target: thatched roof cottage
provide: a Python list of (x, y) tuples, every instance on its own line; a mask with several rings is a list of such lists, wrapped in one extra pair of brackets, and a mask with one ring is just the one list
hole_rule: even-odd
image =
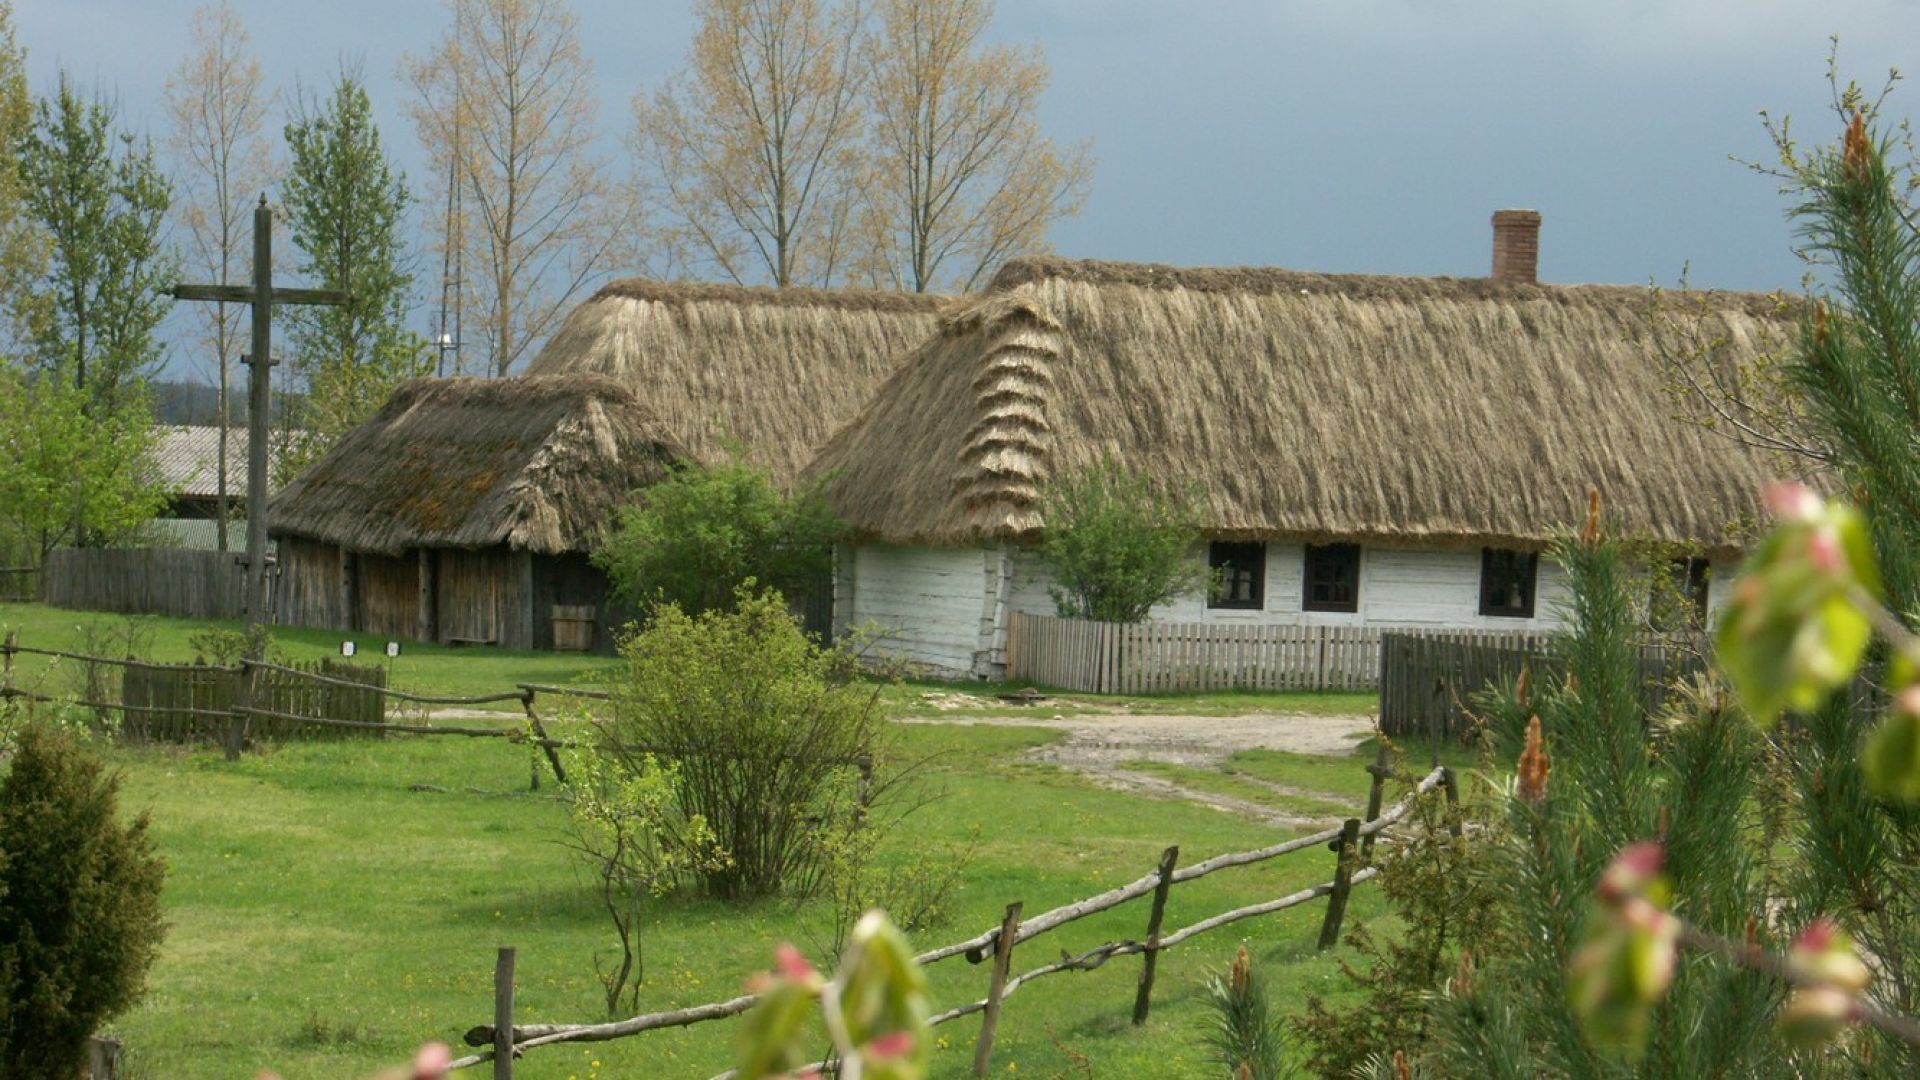
[[(1203, 491), (1208, 560), (1227, 585), (1221, 597), (1191, 596), (1155, 614), (1174, 621), (1530, 630), (1557, 623), (1562, 581), (1537, 555), (1558, 529), (1579, 520), (1591, 487), (1626, 531), (1693, 545), (1713, 559), (1731, 558), (1769, 470), (1764, 457), (1680, 421), (1647, 333), (1645, 288), (1537, 285), (1531, 251), (1539, 215), (1502, 212), (1495, 224), (1525, 243), (1497, 242), (1496, 276), (1485, 279), (1410, 278), (1027, 259), (1008, 264), (984, 293), (955, 309), (811, 466), (863, 540), (840, 558), (839, 617), (892, 631), (882, 647), (941, 672), (1001, 673), (1010, 611), (1052, 614), (1047, 576), (1027, 548), (1045, 527), (1037, 506), (1042, 481), (1111, 456), (1161, 482)], [(1784, 328), (1774, 297), (1711, 292), (1710, 317), (1736, 353), (1779, 341)], [(1699, 562), (1686, 569), (1704, 604), (1710, 576)]]
[(574, 310), (522, 376), (499, 380), (431, 380), (408, 385), (371, 421), (352, 432), (280, 496), (271, 515), (281, 545), (280, 619), (285, 622), (449, 642), (483, 642), (518, 648), (608, 648), (623, 615), (609, 607), (607, 581), (587, 558), (612, 510), (662, 474), (668, 459), (709, 465), (736, 453), (790, 482), (829, 434), (850, 419), (901, 358), (934, 329), (941, 298), (873, 292), (827, 292), (628, 281), (612, 282)]

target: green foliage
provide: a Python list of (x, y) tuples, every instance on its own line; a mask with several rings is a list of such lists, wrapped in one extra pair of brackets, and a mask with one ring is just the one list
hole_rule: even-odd
[(7, 775), (0, 782), (0, 954), (0, 1075), (68, 1078), (79, 1074), (87, 1039), (103, 1021), (126, 1011), (140, 999), (163, 933), (159, 898), (166, 867), (154, 854), (144, 815), (125, 825), (117, 817), (118, 777), (108, 775), (86, 746), (70, 734), (35, 725), (22, 731)]
[(736, 461), (704, 469), (687, 467), (639, 493), (636, 504), (618, 510), (609, 535), (594, 556), (625, 600), (638, 606), (669, 604), (691, 613), (730, 609), (749, 581), (794, 600), (831, 572), (833, 544), (845, 534), (845, 525), (831, 512), (817, 486), (784, 493), (764, 469)]
[(683, 815), (676, 798), (679, 769), (643, 753), (631, 770), (610, 759), (590, 752), (578, 755), (570, 766), (570, 846), (596, 880), (603, 908), (612, 922), (620, 952), (618, 958), (604, 968), (596, 956), (596, 967), (605, 989), (608, 1016), (618, 1015), (624, 993), (631, 1011), (638, 1011), (638, 993), (644, 978), (641, 925), (647, 902), (664, 894), (690, 875), (720, 869), (727, 863), (703, 819)]
[(290, 168), (282, 191), (290, 231), (303, 256), (298, 268), (318, 286), (350, 293), (347, 305), (290, 310), (288, 320), (296, 370), (308, 388), (299, 412), (304, 435), (281, 466), (290, 476), (326, 450), (334, 440), (372, 415), (401, 381), (427, 374), (431, 366), (421, 338), (405, 328), (412, 284), (404, 232), (409, 199), (404, 176), (394, 171), (382, 144), (365, 88), (357, 73), (342, 70), (329, 97), (315, 110), (304, 107), (285, 129)]
[[(1738, 940), (1751, 931), (1767, 940), (1766, 863), (1778, 839), (1754, 799), (1764, 767), (1764, 743), (1747, 719), (1712, 682), (1686, 689), (1665, 715), (1649, 716), (1643, 707), (1636, 602), (1643, 578), (1617, 545), (1590, 532), (1588, 541), (1560, 543), (1553, 556), (1569, 573), (1573, 627), (1555, 659), (1565, 678), (1517, 684), (1489, 711), (1493, 746), (1524, 746), (1517, 783), (1506, 790), (1480, 841), (1488, 847), (1477, 887), (1492, 900), (1491, 928), (1471, 945), (1477, 970), (1457, 976), (1435, 1003), (1425, 1062), (1446, 1076), (1779, 1075), (1785, 1057), (1770, 1028), (1779, 988), (1758, 976), (1695, 957), (1680, 958), (1667, 986), (1660, 962), (1671, 958), (1672, 917)], [(1615, 853), (1661, 837), (1668, 856), (1669, 908), (1620, 924), (1607, 913), (1601, 876)]]
[(1227, 972), (1212, 972), (1207, 979), (1206, 992), (1209, 1009), (1206, 1038), (1214, 1064), (1220, 1068), (1220, 1075), (1236, 1080), (1278, 1080), (1285, 1068), (1282, 1025), (1270, 1005), (1263, 976), (1254, 969), (1250, 954), (1243, 943)]
[(0, 360), (0, 545), (0, 549), (15, 546), (29, 548), (37, 559), (61, 544), (112, 542), (130, 535), (164, 507), (167, 498), (151, 460), (157, 436), (141, 398), (129, 396), (115, 412), (95, 413), (89, 393), (65, 380), (45, 373), (34, 377)]
[(623, 644), (624, 672), (615, 681), (612, 719), (600, 726), (600, 751), (626, 776), (644, 776), (653, 757), (676, 763), (673, 785), (682, 822), (703, 821), (726, 861), (692, 868), (702, 887), (713, 896), (736, 901), (756, 899), (784, 889), (810, 895), (824, 865), (823, 839), (856, 825), (856, 760), (880, 754), (884, 732), (877, 686), (848, 683), (850, 659), (838, 650), (819, 648), (801, 631), (777, 593), (741, 591), (730, 607), (689, 615), (672, 606), (658, 608), (649, 626)]
[[(25, 177), (21, 167), (22, 142), (33, 124), (33, 104), (26, 73), (25, 50), (18, 45), (13, 26), (13, 4), (0, 0), (0, 314), (10, 318), (18, 314), (24, 284), (37, 274), (44, 258), (43, 237), (35, 231), (25, 205)], [(0, 327), (0, 352), (12, 349), (12, 327)]]
[(1056, 478), (1042, 492), (1041, 510), (1046, 528), (1037, 551), (1058, 584), (1050, 590), (1060, 616), (1130, 624), (1146, 619), (1153, 607), (1199, 589), (1210, 581), (1204, 565), (1193, 559), (1193, 546), (1200, 540), (1197, 498), (1193, 493), (1166, 493), (1146, 477), (1133, 474), (1111, 457), (1094, 466)]
[[(1470, 823), (1436, 791), (1416, 799), (1414, 814), (1395, 843), (1375, 849), (1382, 872), (1376, 882), (1406, 929), (1399, 939), (1378, 939), (1364, 922), (1354, 921), (1345, 941), (1367, 964), (1364, 971), (1343, 960), (1342, 975), (1360, 991), (1360, 1000), (1348, 1007), (1310, 993), (1304, 1013), (1290, 1023), (1305, 1049), (1304, 1066), (1316, 1076), (1372, 1075), (1371, 1059), (1398, 1051), (1419, 1062), (1432, 1053), (1429, 996), (1464, 962), (1471, 966), (1470, 950), (1482, 949), (1497, 930), (1498, 900), (1487, 864), (1488, 847), (1478, 839), (1488, 822), (1479, 818)], [(1470, 824), (1475, 833), (1470, 839), (1464, 828)]]
[(901, 929), (912, 934), (943, 928), (952, 921), (955, 893), (964, 879), (981, 842), (978, 828), (963, 844), (918, 841), (896, 858), (886, 858), (880, 850), (903, 818), (898, 816), (884, 824), (869, 820), (863, 828), (829, 832), (821, 837), (822, 861), (816, 892), (824, 910), (825, 931), (818, 943), (823, 954), (839, 956), (853, 927), (866, 911), (884, 909)]
[(37, 103), (34, 124), (19, 144), (27, 210), (47, 241), (48, 263), (25, 290), (26, 320), (37, 366), (90, 393), (86, 414), (103, 421), (137, 405), (138, 385), (154, 368), (162, 353), (155, 331), (170, 302), (161, 291), (177, 277), (177, 263), (164, 244), (162, 234), (171, 200), (171, 185), (158, 166), (151, 144), (114, 131), (115, 111), (107, 103), (82, 99), (63, 73), (54, 98)]

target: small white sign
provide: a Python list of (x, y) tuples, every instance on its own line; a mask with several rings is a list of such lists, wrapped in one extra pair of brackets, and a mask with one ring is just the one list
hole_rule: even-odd
[(386, 643), (385, 652), (387, 657), (392, 658), (398, 658), (401, 654), (401, 644), (397, 641), (390, 641)]
[(341, 642), (340, 651), (342, 656), (347, 657), (355, 656), (357, 649), (356, 643), (351, 640), (345, 640)]

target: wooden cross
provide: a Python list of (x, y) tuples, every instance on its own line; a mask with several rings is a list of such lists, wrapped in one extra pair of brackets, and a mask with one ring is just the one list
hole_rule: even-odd
[(272, 311), (275, 305), (342, 305), (351, 301), (350, 294), (339, 290), (276, 287), (272, 282), (272, 236), (271, 211), (263, 194), (254, 212), (253, 277), (251, 285), (175, 285), (170, 294), (177, 300), (245, 303), (251, 305), (251, 352), (243, 360), (249, 367), (249, 429), (248, 532), (245, 561), (246, 572), (245, 621), (249, 630), (265, 620), (268, 607), (266, 582), (267, 496)]

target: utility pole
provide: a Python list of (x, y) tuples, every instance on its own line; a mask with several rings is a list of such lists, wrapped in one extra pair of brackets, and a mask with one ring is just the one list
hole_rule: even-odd
[(343, 305), (351, 300), (346, 291), (275, 287), (272, 281), (272, 214), (263, 194), (254, 213), (254, 246), (252, 285), (176, 285), (171, 292), (176, 300), (248, 303), (251, 308), (251, 353), (243, 360), (249, 367), (249, 429), (248, 530), (245, 561), (246, 572), (245, 621), (249, 631), (265, 621), (268, 605), (266, 566), (269, 414), (271, 404), (272, 312), (274, 305)]

